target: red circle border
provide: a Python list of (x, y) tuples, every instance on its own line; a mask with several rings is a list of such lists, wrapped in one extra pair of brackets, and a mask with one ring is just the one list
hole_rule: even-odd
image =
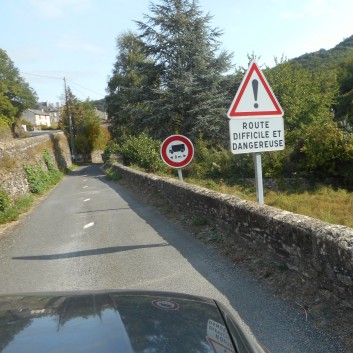
[[(169, 166), (173, 168), (181, 168), (186, 166), (190, 163), (193, 158), (194, 154), (194, 148), (192, 142), (186, 137), (182, 135), (172, 135), (170, 136), (164, 140), (161, 146), (160, 153), (163, 161)], [(175, 162), (171, 160), (170, 159), (167, 155), (167, 147), (172, 141), (177, 140), (184, 142), (188, 149), (188, 155), (186, 159), (184, 161), (180, 162)]]

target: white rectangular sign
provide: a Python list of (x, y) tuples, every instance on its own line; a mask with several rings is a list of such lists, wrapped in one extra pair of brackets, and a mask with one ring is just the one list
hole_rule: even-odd
[(233, 154), (254, 153), (270, 151), (283, 150), (285, 146), (284, 139), (284, 125), (283, 116), (278, 117), (260, 118), (246, 118), (242, 119), (238, 118), (229, 120), (230, 141), (231, 145), (231, 151)]

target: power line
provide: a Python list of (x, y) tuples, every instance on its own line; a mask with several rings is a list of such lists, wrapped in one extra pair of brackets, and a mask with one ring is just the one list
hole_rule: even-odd
[[(85, 94), (79, 90), (75, 87), (73, 87), (71, 88), (77, 92), (83, 96), (81, 97), (86, 97), (86, 94)], [(69, 81), (68, 79), (67, 81)]]
[(36, 76), (45, 78), (54, 79), (58, 79), (63, 80), (63, 78), (61, 77), (55, 77), (40, 75), (31, 73), (21, 72), (19, 73), (29, 75)]
[(74, 82), (68, 79), (67, 81), (72, 83), (91, 92), (102, 96), (104, 97), (106, 95), (103, 95), (92, 90), (88, 88)]
[[(30, 75), (40, 77), (51, 79), (56, 79), (63, 80), (65, 79), (61, 77), (57, 77), (42, 75), (36, 74), (24, 72), (19, 72), (22, 74)], [(71, 80), (67, 79), (67, 81), (72, 83), (73, 84), (83, 88), (84, 89), (93, 93), (99, 95), (103, 97), (105, 97), (105, 95), (103, 95), (100, 93), (94, 91), (77, 83), (76, 83)], [(84, 96), (87, 96), (81, 92), (77, 89), (75, 89), (79, 92)]]

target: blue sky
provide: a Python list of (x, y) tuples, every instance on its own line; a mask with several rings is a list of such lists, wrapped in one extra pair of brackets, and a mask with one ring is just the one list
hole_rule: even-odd
[[(127, 30), (136, 30), (133, 20), (143, 20), (143, 14), (149, 14), (150, 0), (0, 0), (0, 48), (5, 50), (22, 75), (37, 93), (40, 101), (62, 102), (64, 91), (63, 77), (66, 77), (68, 84), (78, 99), (102, 99), (106, 93), (107, 80), (111, 74), (116, 55), (116, 37)], [(353, 0), (199, 0), (201, 11), (213, 15), (212, 26), (221, 28), (223, 32), (221, 39), (223, 49), (234, 53), (233, 64), (247, 66), (247, 54), (252, 52), (261, 57), (259, 64), (273, 65), (273, 58), (284, 56), (291, 58), (323, 48), (329, 49), (353, 34)], [(39, 76), (55, 77), (53, 79)], [(158, 4), (159, 0), (151, 1)]]

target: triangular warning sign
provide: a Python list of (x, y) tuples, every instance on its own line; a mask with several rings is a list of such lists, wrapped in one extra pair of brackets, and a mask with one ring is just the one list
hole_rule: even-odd
[(283, 116), (283, 111), (281, 107), (261, 70), (254, 60), (250, 65), (248, 70), (245, 75), (237, 92), (228, 112), (229, 119), (241, 117), (260, 117)]

